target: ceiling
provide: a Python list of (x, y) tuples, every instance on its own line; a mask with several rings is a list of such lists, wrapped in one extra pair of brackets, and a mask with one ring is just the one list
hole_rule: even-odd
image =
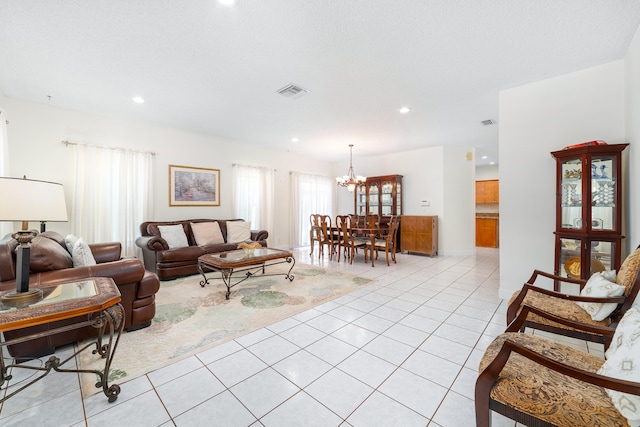
[[(479, 166), (498, 159), (498, 125), (482, 126), (482, 120), (498, 120), (498, 91), (623, 58), (640, 20), (640, 0), (239, 0), (234, 7), (224, 7), (214, 0), (50, 0), (0, 0), (0, 89), (9, 97), (177, 128), (238, 143), (249, 143), (338, 162), (348, 158), (348, 144), (354, 144), (354, 158), (442, 145), (475, 146)], [(309, 91), (296, 99), (277, 94), (278, 89), (292, 83)], [(135, 95), (145, 98), (143, 105), (131, 101)], [(407, 115), (398, 113), (403, 105), (412, 109)]]

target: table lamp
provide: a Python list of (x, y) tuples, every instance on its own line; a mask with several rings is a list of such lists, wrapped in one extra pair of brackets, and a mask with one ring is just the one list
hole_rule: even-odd
[(30, 257), (30, 242), (39, 233), (35, 230), (28, 230), (28, 223), (45, 221), (64, 222), (68, 221), (63, 187), (60, 183), (16, 178), (0, 177), (0, 196), (3, 201), (0, 205), (0, 221), (22, 222), (22, 229), (13, 233), (12, 237), (19, 242), (16, 260), (16, 291), (7, 292), (0, 298), (3, 303), (14, 305), (26, 305), (37, 301), (42, 298), (42, 289), (29, 289)]

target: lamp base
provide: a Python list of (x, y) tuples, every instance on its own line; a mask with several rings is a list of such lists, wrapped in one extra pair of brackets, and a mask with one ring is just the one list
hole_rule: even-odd
[(10, 306), (14, 306), (23, 307), (36, 302), (42, 300), (43, 296), (43, 290), (36, 288), (30, 289), (24, 292), (11, 291), (6, 293), (0, 297), (0, 300), (5, 304)]

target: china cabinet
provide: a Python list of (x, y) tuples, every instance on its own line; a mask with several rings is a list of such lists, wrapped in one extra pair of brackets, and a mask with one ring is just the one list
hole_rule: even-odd
[(371, 214), (377, 214), (380, 218), (385, 217), (402, 214), (402, 175), (385, 175), (387, 176), (367, 177), (365, 183), (357, 186), (354, 193), (355, 199), (355, 215), (364, 216)]
[(593, 272), (619, 268), (621, 260), (622, 222), (622, 152), (629, 144), (597, 144), (587, 143), (550, 153), (556, 159), (556, 219), (555, 242), (555, 273), (567, 277), (588, 279)]

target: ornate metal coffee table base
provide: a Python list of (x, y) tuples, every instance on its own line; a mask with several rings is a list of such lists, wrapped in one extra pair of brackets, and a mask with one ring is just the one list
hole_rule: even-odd
[[(8, 374), (10, 368), (18, 368), (44, 372), (41, 375), (0, 399), (1, 403), (45, 377), (52, 371), (76, 373), (93, 373), (99, 377), (99, 381), (95, 385), (97, 389), (101, 387), (109, 402), (115, 402), (120, 392), (120, 386), (116, 384), (108, 385), (108, 374), (124, 325), (124, 308), (119, 303), (100, 312), (88, 314), (88, 321), (75, 324), (68, 327), (58, 328), (26, 337), (3, 342), (3, 346), (38, 338), (86, 326), (92, 326), (98, 329), (98, 336), (95, 341), (86, 345), (67, 358), (61, 361), (57, 356), (51, 356), (41, 368), (24, 364), (4, 364), (4, 358), (0, 351), (0, 387), (7, 381), (11, 380), (12, 376)], [(68, 362), (84, 351), (93, 347), (92, 353), (100, 355), (106, 361), (104, 370), (62, 369), (62, 367)], [(103, 344), (103, 336), (108, 327), (108, 342)]]
[[(232, 251), (225, 254), (207, 255), (200, 257), (198, 261), (198, 269), (204, 278), (200, 283), (201, 287), (207, 285), (211, 279), (207, 278), (205, 272), (216, 271), (221, 272), (221, 278), (227, 289), (225, 297), (228, 301), (230, 298), (231, 288), (258, 274), (261, 276), (283, 276), (290, 281), (294, 281), (294, 276), (290, 273), (295, 265), (295, 259), (290, 252), (271, 249), (263, 248), (264, 256), (234, 257), (236, 255), (240, 255), (241, 251)], [(277, 265), (290, 262), (291, 266), (287, 272), (283, 273), (266, 273), (266, 267)], [(232, 276), (234, 272), (245, 272), (244, 276), (236, 281), (232, 283)]]

